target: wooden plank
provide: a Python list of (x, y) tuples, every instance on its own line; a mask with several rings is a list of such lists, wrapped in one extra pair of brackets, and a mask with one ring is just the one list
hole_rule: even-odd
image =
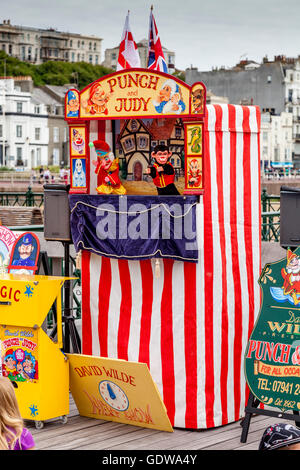
[(282, 420), (261, 415), (254, 416), (251, 421), (247, 442), (243, 444), (240, 443), (242, 428), (239, 422), (233, 423), (216, 428), (200, 430), (176, 429), (171, 433), (118, 423), (79, 416), (76, 406), (71, 397), (70, 402), (70, 411), (68, 422), (64, 425), (56, 419), (46, 422), (43, 430), (36, 430), (33, 421), (27, 424), (33, 435), (36, 442), (36, 448), (42, 450), (109, 450), (113, 451), (128, 450), (143, 450), (147, 451), (156, 450), (188, 450), (192, 451), (203, 450), (257, 450), (264, 431), (268, 426)]

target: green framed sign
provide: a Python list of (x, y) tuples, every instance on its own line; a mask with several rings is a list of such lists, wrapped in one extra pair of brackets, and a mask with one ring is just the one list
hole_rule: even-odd
[(246, 381), (253, 395), (262, 403), (279, 409), (283, 412), (291, 410), (299, 412), (300, 408), (300, 247), (293, 251), (288, 249), (286, 258), (266, 265), (263, 270), (259, 279), (259, 284), (261, 288), (261, 306), (259, 314), (247, 345), (244, 364)]

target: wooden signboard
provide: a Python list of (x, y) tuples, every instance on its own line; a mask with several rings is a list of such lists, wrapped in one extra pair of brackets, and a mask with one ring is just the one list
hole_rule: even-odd
[(265, 414), (296, 420), (300, 409), (300, 247), (295, 251), (287, 250), (287, 257), (274, 263), (267, 264), (262, 271), (259, 281), (262, 293), (261, 306), (260, 312), (248, 343), (245, 356), (245, 376), (251, 392), (249, 402), (246, 411), (246, 426), (242, 442), (245, 442), (249, 420), (249, 414), (253, 413), (253, 406), (257, 408), (259, 403), (275, 409), (273, 413), (265, 409), (254, 411)]
[(143, 363), (129, 362), (122, 360), (75, 354), (68, 354), (70, 369), (70, 389), (80, 415), (98, 419), (108, 420), (138, 426), (172, 432), (173, 430), (157, 388), (151, 376), (147, 365)]

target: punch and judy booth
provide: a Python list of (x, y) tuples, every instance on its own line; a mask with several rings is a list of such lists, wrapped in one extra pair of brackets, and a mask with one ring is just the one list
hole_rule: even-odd
[[(259, 308), (260, 238), (260, 180), (259, 147), (260, 117), (258, 108), (229, 105), (205, 105), (205, 87), (201, 82), (190, 86), (172, 76), (143, 69), (130, 69), (103, 77), (81, 91), (71, 90), (66, 95), (66, 118), (70, 131), (71, 186), (70, 190), (71, 228), (75, 249), (82, 254), (82, 354), (146, 363), (163, 399), (173, 426), (198, 429), (214, 427), (238, 420), (244, 413), (246, 391), (242, 357)], [(106, 163), (101, 160), (101, 151), (110, 156), (110, 171), (103, 173)], [(163, 163), (157, 156), (160, 150), (168, 159)]]
[[(61, 352), (62, 345), (61, 289), (66, 278), (62, 277), (20, 274), (2, 274), (0, 280), (0, 326), (1, 366), (2, 375), (6, 376), (13, 382), (22, 418), (35, 421), (36, 427), (41, 428), (45, 420), (60, 417), (64, 423), (69, 412), (69, 366), (66, 356)], [(52, 341), (41, 327), (54, 301), (56, 301), (57, 317), (57, 341)]]

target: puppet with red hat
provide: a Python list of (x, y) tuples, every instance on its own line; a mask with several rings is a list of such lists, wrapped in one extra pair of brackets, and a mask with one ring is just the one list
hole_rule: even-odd
[(119, 195), (126, 194), (126, 190), (122, 184), (119, 175), (119, 166), (118, 159), (116, 159), (111, 151), (110, 147), (105, 141), (101, 140), (97, 140), (89, 144), (92, 147), (94, 147), (98, 158), (97, 161), (93, 160), (92, 162), (95, 166), (95, 172), (98, 176), (99, 185), (96, 189), (99, 194), (117, 194)]
[(290, 295), (293, 299), (295, 305), (297, 305), (300, 301), (297, 296), (300, 292), (300, 260), (298, 256), (293, 252), (289, 248), (287, 251), (287, 262), (286, 267), (282, 269), (281, 273), (283, 278), (284, 278), (283, 291), (285, 295)]

